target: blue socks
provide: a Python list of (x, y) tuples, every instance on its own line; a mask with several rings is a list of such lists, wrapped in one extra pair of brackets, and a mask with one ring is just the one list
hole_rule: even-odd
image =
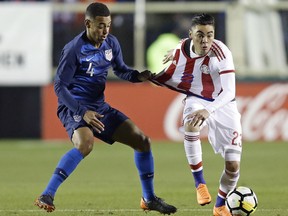
[(218, 195), (216, 199), (216, 201), (215, 206), (218, 207), (225, 205), (225, 199), (222, 198)]
[[(74, 148), (69, 151), (62, 157), (57, 166), (46, 188), (42, 194), (50, 194), (53, 198), (57, 190), (67, 177), (72, 173), (83, 158), (83, 156), (78, 149)], [(139, 173), (142, 188), (143, 198), (147, 201), (152, 200), (155, 198), (153, 181), (154, 177), (154, 163), (152, 153), (151, 151), (147, 152), (140, 152), (134, 151), (134, 157), (135, 163)]]
[(142, 188), (143, 198), (147, 201), (152, 200), (155, 198), (153, 182), (154, 176), (154, 163), (152, 153), (151, 151), (147, 152), (140, 152), (134, 151), (134, 157), (135, 163), (139, 173)]
[(74, 148), (73, 149), (69, 151), (62, 157), (57, 166), (46, 188), (42, 194), (50, 194), (53, 198), (58, 188), (68, 176), (72, 173), (83, 158), (83, 156), (78, 149)]
[(201, 171), (193, 172), (192, 173), (194, 178), (196, 189), (200, 183), (205, 184), (206, 184), (206, 183), (203, 176), (203, 170), (199, 170)]

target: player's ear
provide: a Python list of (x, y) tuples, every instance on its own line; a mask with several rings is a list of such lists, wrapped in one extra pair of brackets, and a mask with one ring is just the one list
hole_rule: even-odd
[(86, 28), (90, 28), (91, 26), (91, 21), (89, 19), (85, 19), (84, 23), (86, 27)]
[(189, 30), (189, 38), (192, 39), (192, 30)]

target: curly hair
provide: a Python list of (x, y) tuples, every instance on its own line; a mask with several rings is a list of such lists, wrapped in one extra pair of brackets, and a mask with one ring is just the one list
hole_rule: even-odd
[(87, 8), (86, 11), (85, 16), (91, 18), (95, 18), (97, 16), (106, 16), (104, 17), (110, 16), (110, 11), (106, 5), (102, 3), (97, 2), (93, 2), (95, 3), (91, 3)]

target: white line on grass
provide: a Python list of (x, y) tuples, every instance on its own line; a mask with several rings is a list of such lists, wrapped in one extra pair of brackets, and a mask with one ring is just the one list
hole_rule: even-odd
[[(58, 209), (55, 211), (60, 212), (140, 212), (144, 210), (138, 209), (98, 209), (100, 210), (94, 209)], [(24, 209), (13, 209), (15, 210), (10, 209), (6, 210), (1, 210), (0, 208), (0, 212), (39, 212), (44, 210), (38, 209), (40, 210)], [(179, 209), (176, 211), (183, 212), (207, 212), (212, 210), (210, 209)], [(283, 211), (288, 211), (288, 209), (257, 209), (258, 212), (266, 212)]]
[[(94, 209), (58, 209), (54, 211), (61, 212), (141, 212), (144, 210), (138, 209), (98, 209), (100, 210)], [(38, 210), (27, 209), (27, 210), (22, 209), (22, 210), (17, 209), (13, 210), (9, 209), (10, 210), (0, 210), (0, 212), (37, 212), (44, 211), (40, 209)], [(179, 210), (178, 208), (178, 211), (183, 212), (188, 212), (207, 211), (211, 211), (211, 209), (183, 209)]]

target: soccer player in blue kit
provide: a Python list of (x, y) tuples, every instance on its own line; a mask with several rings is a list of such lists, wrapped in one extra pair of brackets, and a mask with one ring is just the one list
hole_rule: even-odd
[(104, 3), (90, 3), (86, 10), (85, 17), (85, 24), (86, 30), (77, 36), (65, 46), (62, 52), (55, 79), (55, 91), (58, 98), (58, 109), (57, 114), (65, 128), (74, 146), (74, 148), (67, 152), (60, 160), (47, 186), (40, 196), (35, 201), (35, 205), (49, 212), (55, 211), (55, 207), (53, 202), (57, 190), (67, 177), (74, 171), (77, 165), (93, 150), (94, 136), (105, 142), (111, 144), (118, 142), (129, 146), (134, 149), (134, 159), (140, 178), (142, 189), (142, 197), (140, 201), (140, 207), (144, 210), (152, 210), (157, 211), (163, 214), (171, 214), (177, 212), (176, 208), (155, 195), (153, 182), (154, 174), (154, 165), (153, 158), (150, 146), (150, 139), (124, 114), (111, 106), (104, 101), (104, 95), (105, 85), (109, 68), (112, 67), (115, 74), (120, 78), (134, 83), (146, 81), (152, 76), (151, 72), (147, 70), (139, 72), (128, 67), (123, 61), (122, 55), (119, 43), (115, 36), (109, 34), (109, 29), (111, 25), (111, 20), (110, 11)]

